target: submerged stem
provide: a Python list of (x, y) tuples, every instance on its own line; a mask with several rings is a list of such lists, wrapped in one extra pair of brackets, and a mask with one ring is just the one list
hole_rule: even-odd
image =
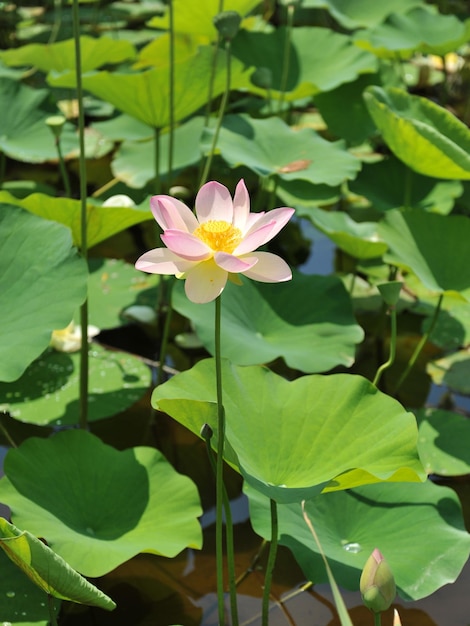
[(269, 620), (269, 606), (270, 594), (273, 572), (276, 558), (278, 543), (278, 519), (277, 504), (275, 500), (270, 499), (271, 531), (271, 539), (265, 576), (265, 581), (262, 604), (262, 626), (268, 626)]

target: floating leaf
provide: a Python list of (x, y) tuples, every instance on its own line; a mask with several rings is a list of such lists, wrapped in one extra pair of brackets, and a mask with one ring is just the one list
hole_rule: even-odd
[[(225, 458), (238, 469), (249, 483), (261, 492), (279, 502), (298, 502), (324, 491), (343, 489), (379, 481), (420, 481), (425, 476), (416, 453), (417, 429), (414, 416), (406, 412), (398, 402), (379, 391), (366, 379), (351, 374), (307, 375), (290, 382), (263, 367), (240, 367), (222, 361), (223, 398), (226, 420), (226, 443)], [(199, 362), (190, 370), (177, 375), (154, 390), (152, 404), (170, 415), (198, 435), (205, 422), (217, 431), (215, 407), (215, 366), (213, 358)]]
[(327, 211), (312, 207), (308, 213), (309, 217), (315, 226), (324, 233), (341, 249), (355, 258), (362, 259), (367, 259), (379, 257), (387, 250), (387, 244), (380, 240), (377, 234), (377, 224), (373, 222), (356, 222), (343, 212), (339, 212)]
[[(306, 510), (313, 523), (338, 584), (345, 588), (357, 590), (362, 569), (373, 549), (379, 547), (392, 569), (400, 595), (406, 599), (417, 600), (429, 595), (444, 585), (455, 581), (468, 558), (470, 551), (470, 535), (466, 532), (458, 497), (452, 489), (435, 485), (428, 481), (423, 484), (382, 484), (370, 485), (336, 493), (322, 494), (306, 502)], [(300, 504), (281, 504), (279, 508), (279, 541), (290, 548), (308, 579), (319, 583), (327, 581), (323, 563), (309, 530), (303, 520)], [(250, 518), (256, 532), (266, 538), (270, 538), (269, 502), (253, 488), (246, 488), (250, 503)], [(428, 574), (432, 563), (432, 577)]]
[[(0, 135), (0, 151), (17, 160), (32, 163), (40, 163), (50, 160), (58, 160), (58, 155), (53, 134), (46, 124), (46, 119), (51, 113), (41, 109), (49, 95), (49, 91), (44, 89), (38, 90), (32, 89), (15, 80), (0, 77), (0, 118), (2, 122), (2, 131)], [(62, 154), (67, 155), (78, 146), (78, 139), (74, 127), (67, 122), (62, 129), (61, 140)]]
[(470, 349), (465, 349), (431, 362), (427, 366), (427, 372), (431, 377), (434, 383), (438, 385), (445, 385), (455, 392), (470, 395)]
[(305, 8), (326, 8), (337, 21), (347, 29), (354, 29), (361, 26), (373, 26), (381, 23), (392, 13), (403, 13), (409, 10), (415, 6), (422, 6), (422, 0), (387, 0), (387, 2), (377, 2), (374, 0), (355, 0), (352, 3), (347, 0), (303, 0), (302, 6)]
[(426, 98), (410, 95), (401, 89), (393, 88), (384, 89), (374, 86), (366, 89), (364, 96), (369, 112), (387, 144), (394, 154), (412, 169), (424, 175), (442, 179), (470, 179), (470, 130), (450, 112)]
[[(355, 322), (349, 297), (340, 280), (333, 276), (307, 276), (296, 272), (292, 282), (273, 285), (244, 280), (241, 287), (228, 282), (222, 298), (222, 355), (238, 365), (250, 365), (270, 362), (282, 356), (290, 367), (309, 373), (327, 371), (340, 364), (350, 366), (354, 363), (355, 345), (363, 340), (363, 331)], [(173, 305), (178, 312), (191, 319), (202, 342), (209, 352), (214, 353), (213, 303), (202, 305), (193, 303), (186, 297), (181, 282), (174, 286)]]
[[(29, 65), (46, 72), (53, 70), (59, 71), (71, 70), (75, 71), (75, 43), (74, 38), (50, 44), (29, 44), (0, 52), (0, 58), (9, 66)], [(130, 42), (105, 36), (94, 38), (85, 35), (80, 37), (81, 61), (82, 72), (87, 72), (103, 65), (120, 63), (135, 56), (135, 48)]]
[(341, 189), (339, 185), (335, 187), (327, 185), (318, 185), (302, 180), (294, 180), (290, 181), (279, 179), (276, 188), (276, 193), (285, 205), (295, 207), (297, 217), (308, 217), (310, 208), (333, 203), (337, 201), (341, 194)]
[[(21, 626), (50, 626), (50, 613), (45, 593), (36, 585), (9, 559), (4, 551), (0, 549), (0, 565), (2, 576), (0, 580), (0, 614), (5, 622), (16, 626), (18, 618), (21, 614)], [(55, 612), (58, 613), (61, 603), (57, 600), (54, 604)]]
[(455, 180), (444, 181), (424, 176), (413, 171), (392, 155), (376, 163), (365, 163), (355, 180), (351, 181), (349, 187), (352, 192), (363, 196), (369, 201), (374, 209), (381, 211), (408, 206), (416, 209), (420, 208), (427, 211), (444, 214), (450, 213), (457, 199), (463, 192), (462, 182)]
[[(314, 131), (308, 128), (294, 130), (277, 117), (262, 120), (252, 119), (245, 115), (229, 115), (224, 118), (219, 137), (218, 148), (222, 156), (232, 167), (243, 165), (262, 177), (275, 175), (284, 180), (305, 180), (311, 183), (335, 186), (355, 177), (361, 166), (361, 162), (345, 150), (343, 142), (330, 142), (322, 138)], [(303, 169), (289, 169), (292, 164), (303, 162)]]
[(30, 363), (42, 353), (49, 343), (52, 331), (68, 325), (76, 310), (86, 297), (87, 269), (85, 261), (79, 257), (72, 245), (70, 231), (62, 225), (40, 218), (12, 205), (0, 204), (0, 248), (3, 252), (0, 276), (0, 318), (2, 322), (2, 340), (0, 350), (0, 381), (13, 381), (20, 377)]
[[(81, 247), (81, 201), (65, 198), (56, 198), (40, 193), (32, 194), (23, 199), (16, 198), (7, 192), (0, 191), (0, 202), (6, 202), (17, 205), (36, 215), (68, 226), (72, 232), (74, 245)], [(87, 245), (91, 247), (120, 232), (136, 224), (153, 219), (150, 209), (143, 211), (137, 208), (109, 206), (100, 206), (90, 201), (87, 204)]]
[[(40, 425), (75, 425), (79, 424), (80, 408), (80, 384), (79, 380), (80, 362), (80, 353), (66, 354), (50, 349), (30, 365), (19, 379), (12, 383), (0, 383), (0, 409), (9, 412), (11, 416), (20, 421)], [(146, 393), (150, 385), (150, 369), (138, 359), (128, 354), (116, 351), (108, 351), (95, 344), (89, 355), (89, 367), (88, 418), (90, 422), (114, 415), (130, 407)]]
[(384, 219), (379, 225), (379, 235), (389, 245), (391, 252), (388, 259), (394, 264), (411, 269), (427, 288), (437, 293), (449, 292), (458, 292), (469, 301), (470, 297), (470, 278), (470, 245), (470, 220), (464, 216), (444, 216), (415, 210), (403, 212), (396, 210), (387, 211)]
[(104, 137), (113, 141), (120, 142), (125, 140), (132, 141), (140, 141), (152, 138), (154, 134), (154, 130), (146, 124), (126, 114), (120, 114), (109, 120), (93, 123), (93, 128), (97, 129)]
[(428, 474), (438, 474), (442, 476), (470, 475), (470, 451), (468, 445), (470, 434), (470, 422), (467, 417), (446, 410), (436, 409), (421, 409), (415, 413), (419, 424), (419, 431), (418, 448), (421, 460)]
[[(153, 138), (148, 141), (134, 142), (126, 141), (121, 144), (112, 162), (113, 175), (133, 188), (140, 188), (155, 178), (155, 169), (154, 162), (149, 156), (155, 154), (155, 139)], [(204, 125), (204, 119), (200, 117), (194, 117), (176, 129), (173, 135), (173, 171), (185, 168), (200, 161), (201, 157), (200, 140)], [(159, 144), (160, 156), (160, 174), (164, 175), (168, 172), (169, 134), (165, 133), (161, 136)]]
[(68, 565), (60, 556), (56, 554), (46, 545), (27, 531), (22, 531), (0, 517), (0, 547), (19, 568), (41, 589), (47, 594), (61, 599), (97, 607), (108, 610), (113, 610), (116, 606), (114, 601), (89, 582)]
[(467, 41), (469, 32), (470, 20), (467, 25), (453, 15), (441, 15), (436, 7), (423, 5), (415, 7), (408, 12), (399, 14), (391, 13), (384, 22), (375, 26), (368, 30), (361, 30), (355, 33), (354, 38), (356, 45), (367, 50), (372, 51), (379, 56), (387, 58), (396, 58), (397, 53), (407, 58), (417, 52), (442, 55), (455, 50)]
[(5, 477), (0, 480), (0, 500), (11, 508), (13, 522), (21, 527), (26, 527), (38, 537), (44, 537), (50, 546), (75, 569), (86, 576), (100, 577), (142, 551), (173, 557), (186, 547), (200, 548), (201, 542), (201, 530), (197, 518), (201, 513), (197, 488), (190, 479), (177, 473), (158, 450), (146, 446), (119, 451), (103, 443), (91, 433), (81, 430), (67, 430), (46, 439), (31, 437), (16, 448), (9, 451), (5, 459)]
[[(278, 96), (282, 89), (285, 93), (285, 99), (290, 101), (333, 89), (344, 83), (354, 81), (359, 74), (375, 72), (376, 68), (376, 60), (374, 56), (354, 46), (349, 36), (338, 33), (326, 28), (306, 27), (296, 27), (291, 34), (291, 48), (289, 56), (289, 70), (285, 87), (283, 81), (284, 53), (285, 41), (287, 36), (285, 27), (281, 27), (269, 33), (243, 30), (238, 34), (233, 43), (233, 54), (248, 67), (265, 68), (269, 70), (272, 82), (270, 90), (270, 97)], [(266, 96), (267, 91), (250, 83), (247, 87), (250, 91)]]

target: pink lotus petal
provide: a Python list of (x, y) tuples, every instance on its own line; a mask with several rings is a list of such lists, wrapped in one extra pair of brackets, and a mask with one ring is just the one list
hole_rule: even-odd
[(233, 225), (238, 228), (243, 232), (244, 232), (250, 211), (250, 198), (243, 179), (241, 179), (237, 185), (234, 196), (233, 203)]
[(283, 282), (290, 280), (292, 277), (292, 273), (287, 263), (280, 257), (274, 254), (266, 252), (257, 252), (251, 255), (259, 260), (255, 267), (246, 271), (244, 275), (251, 279), (266, 283)]
[(198, 221), (190, 209), (182, 202), (169, 196), (163, 195), (157, 195), (150, 199), (151, 210), (157, 222), (164, 231), (168, 229), (174, 229), (192, 232), (199, 226)]
[(194, 262), (188, 261), (183, 259), (166, 248), (158, 248), (149, 251), (140, 256), (137, 260), (135, 264), (136, 269), (149, 273), (158, 274), (180, 274), (186, 272), (194, 266)]
[[(251, 225), (250, 229), (245, 234), (249, 235), (261, 228), (267, 223), (274, 222), (275, 226), (272, 231), (270, 239), (274, 237), (286, 224), (295, 212), (293, 208), (283, 207), (274, 209), (264, 214), (261, 218)], [(264, 242), (265, 244), (269, 239)]]
[(271, 233), (277, 224), (273, 221), (267, 223), (256, 229), (246, 236), (243, 239), (233, 252), (234, 255), (239, 256), (252, 252), (272, 238)]
[(226, 284), (228, 275), (226, 271), (217, 266), (211, 258), (209, 261), (200, 263), (191, 270), (187, 275), (185, 283), (185, 291), (187, 296), (192, 302), (199, 303), (206, 303), (216, 299), (222, 292)]
[(229, 190), (223, 185), (215, 181), (212, 181), (202, 186), (197, 195), (195, 201), (195, 207), (197, 216), (200, 223), (210, 220), (221, 220), (232, 224), (233, 214), (233, 205), (231, 196)]
[(193, 262), (206, 260), (212, 256), (212, 252), (206, 244), (197, 237), (189, 233), (183, 231), (170, 229), (165, 231), (161, 238), (165, 245), (175, 254), (182, 258)]
[(246, 256), (242, 259), (231, 254), (222, 252), (217, 252), (214, 256), (214, 260), (217, 265), (228, 272), (233, 273), (245, 272), (255, 265), (258, 261), (258, 258)]

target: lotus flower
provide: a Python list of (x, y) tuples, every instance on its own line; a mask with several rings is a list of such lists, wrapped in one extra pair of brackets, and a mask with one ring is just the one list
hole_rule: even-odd
[(292, 216), (294, 209), (285, 207), (274, 209), (268, 212), (250, 213), (250, 198), (244, 182), (240, 180), (236, 188), (233, 200), (228, 189), (220, 183), (213, 181), (202, 186), (196, 197), (195, 204), (196, 215), (181, 201), (166, 195), (158, 195), (151, 198), (151, 207), (154, 217), (164, 232), (160, 237), (167, 248), (158, 248), (145, 253), (135, 263), (137, 269), (150, 273), (175, 275), (179, 278), (186, 278), (185, 289), (187, 297), (195, 303), (207, 303), (217, 298), (222, 292), (228, 279), (240, 284), (238, 273), (261, 282), (283, 282), (292, 279), (291, 270), (284, 260), (274, 254), (255, 250), (269, 241), (279, 232)]

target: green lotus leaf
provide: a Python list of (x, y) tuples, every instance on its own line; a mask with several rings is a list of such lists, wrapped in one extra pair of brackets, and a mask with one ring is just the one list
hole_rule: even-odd
[[(376, 74), (363, 74), (352, 82), (344, 83), (330, 91), (315, 94), (314, 102), (327, 126), (329, 133), (345, 140), (354, 145), (361, 144), (374, 134), (375, 126), (364, 103), (363, 94), (365, 88), (377, 82), (378, 78)], [(345, 103), (347, 103), (347, 115), (345, 115)]]
[(457, 292), (470, 301), (470, 245), (470, 220), (464, 216), (446, 216), (414, 210), (402, 212), (398, 210), (392, 210), (387, 212), (378, 229), (379, 235), (389, 246), (391, 252), (386, 259), (396, 265), (411, 269), (428, 289), (440, 294), (446, 292)]
[[(29, 65), (46, 72), (53, 70), (59, 71), (71, 70), (75, 71), (75, 43), (74, 38), (51, 44), (30, 44), (0, 52), (0, 58), (9, 66)], [(94, 38), (87, 36), (80, 37), (81, 65), (82, 72), (87, 72), (103, 65), (119, 63), (135, 57), (135, 48), (130, 42), (105, 36)]]
[[(344, 588), (357, 590), (362, 569), (367, 559), (375, 548), (379, 548), (387, 560), (393, 572), (400, 596), (408, 600), (417, 600), (429, 595), (444, 585), (455, 581), (468, 558), (470, 551), (470, 535), (466, 532), (459, 500), (454, 490), (428, 482), (421, 484), (396, 484), (385, 483), (365, 486), (346, 491), (318, 495), (306, 503), (306, 511), (316, 531), (337, 583)], [(300, 504), (283, 504), (278, 507), (280, 542), (290, 548), (308, 579), (319, 583), (327, 581), (326, 572), (315, 542), (303, 518)], [(250, 487), (246, 487), (250, 502), (250, 518), (255, 531), (263, 537), (270, 538), (269, 501)], [(432, 563), (432, 577), (428, 574)]]
[[(81, 201), (72, 199), (51, 197), (41, 193), (32, 194), (23, 199), (19, 199), (4, 191), (0, 191), (0, 202), (6, 202), (17, 205), (36, 215), (62, 224), (69, 227), (72, 232), (74, 246), (81, 247)], [(88, 200), (87, 207), (87, 246), (91, 247), (120, 232), (136, 224), (153, 219), (150, 210), (143, 210), (127, 207), (101, 206)]]
[[(425, 476), (416, 452), (417, 430), (415, 418), (395, 400), (379, 391), (366, 379), (351, 374), (307, 375), (290, 382), (264, 367), (238, 367), (224, 360), (222, 364), (223, 398), (226, 420), (226, 460), (236, 468), (252, 486), (279, 502), (296, 502), (324, 491), (345, 489), (379, 481), (420, 481)], [(215, 363), (212, 358), (200, 362), (190, 370), (177, 375), (153, 391), (152, 406), (164, 411), (198, 435), (205, 422), (216, 431), (215, 399)]]
[[(189, 3), (185, 0), (174, 0), (173, 10), (174, 16), (174, 29), (176, 33), (192, 34), (203, 35), (213, 40), (217, 38), (217, 31), (214, 26), (213, 19), (220, 11), (220, 4), (219, 0), (201, 0)], [(225, 0), (223, 6), (223, 11), (237, 11), (242, 17), (248, 13), (259, 4), (259, 0)], [(149, 26), (160, 29), (169, 29), (169, 17), (167, 13), (164, 17), (155, 17), (149, 21)]]
[[(134, 70), (149, 67), (154, 67), (167, 66), (170, 62), (170, 32), (165, 33), (161, 33), (140, 50), (138, 55), (138, 59), (133, 65)], [(194, 56), (197, 51), (198, 47), (207, 43), (207, 37), (182, 33), (173, 33), (172, 47), (173, 51), (174, 62), (178, 63)]]
[[(155, 153), (155, 139), (153, 138), (148, 141), (133, 142), (129, 141), (123, 142), (117, 151), (112, 162), (112, 171), (114, 176), (133, 188), (140, 188), (155, 178), (155, 167), (149, 155)], [(176, 129), (173, 135), (173, 160), (172, 164), (173, 170), (179, 170), (199, 162), (201, 158), (200, 140), (204, 125), (204, 119), (200, 117), (194, 117)], [(165, 175), (168, 171), (169, 133), (161, 135), (159, 143), (160, 157), (160, 174)]]
[[(90, 258), (89, 263), (88, 298), (89, 323), (101, 329), (107, 329), (122, 325), (122, 311), (133, 305), (154, 307), (158, 297), (157, 289), (160, 279), (158, 275), (149, 274), (136, 270), (134, 266), (124, 261), (115, 259), (104, 259)], [(78, 313), (75, 318), (76, 325), (80, 323)]]
[[(3, 619), (12, 625), (16, 626), (18, 618), (21, 614), (21, 626), (50, 626), (50, 613), (47, 598), (42, 590), (36, 585), (22, 572), (20, 568), (11, 561), (3, 550), (0, 550), (0, 567), (3, 575), (0, 580), (0, 613)], [(54, 603), (54, 610), (57, 616), (62, 602), (57, 599)]]
[(127, 141), (140, 141), (152, 138), (154, 134), (154, 130), (149, 126), (141, 122), (135, 118), (125, 114), (120, 114), (113, 118), (100, 122), (94, 122), (92, 127), (98, 130), (106, 138), (115, 142)]
[[(269, 33), (241, 31), (233, 42), (233, 54), (248, 67), (268, 68), (272, 79), (269, 97), (278, 97), (281, 91), (286, 92), (285, 99), (290, 101), (333, 89), (344, 83), (354, 81), (359, 74), (375, 72), (378, 67), (374, 56), (354, 46), (349, 36), (338, 33), (326, 28), (306, 27), (296, 27), (291, 34), (291, 45), (287, 83), (283, 90), (284, 49), (287, 29), (281, 27)], [(251, 92), (263, 95), (267, 94), (266, 90), (251, 84), (247, 87)]]
[(356, 222), (343, 212), (332, 212), (312, 207), (309, 211), (309, 217), (315, 226), (329, 237), (339, 248), (355, 258), (362, 259), (367, 259), (379, 257), (386, 251), (387, 245), (377, 237), (377, 224), (373, 222)]
[[(42, 108), (49, 95), (49, 91), (45, 89), (32, 89), (15, 80), (0, 77), (0, 118), (2, 122), (2, 131), (0, 135), (0, 150), (10, 157), (20, 161), (31, 163), (39, 163), (58, 160), (58, 155), (53, 134), (46, 123), (46, 118), (52, 114)], [(62, 129), (61, 140), (62, 154), (67, 155), (78, 147), (78, 139), (74, 126), (66, 121)]]
[[(349, 295), (340, 280), (333, 276), (311, 276), (295, 273), (292, 282), (273, 284), (258, 283), (244, 279), (241, 287), (230, 283), (226, 286), (222, 299), (222, 352), (224, 357), (239, 365), (250, 365), (268, 363), (282, 356), (289, 367), (310, 373), (327, 371), (338, 365), (351, 366), (354, 361), (356, 344), (363, 340), (363, 331), (355, 322)], [(193, 303), (185, 296), (182, 283), (176, 282), (173, 293), (173, 306), (177, 311), (191, 320), (203, 344), (210, 353), (214, 354), (214, 324), (213, 303), (202, 305)]]
[(437, 474), (443, 476), (454, 476), (470, 474), (470, 453), (467, 442), (470, 436), (470, 421), (464, 416), (447, 410), (427, 408), (415, 411), (419, 426), (418, 450), (423, 464), (428, 474)]
[[(121, 111), (154, 128), (162, 128), (170, 125), (170, 104), (168, 87), (169, 81), (169, 66), (155, 68), (139, 73), (121, 73), (104, 71), (89, 73), (83, 76), (83, 86), (94, 95), (110, 103)], [(189, 116), (206, 104), (213, 60), (213, 51), (210, 46), (199, 47), (197, 54), (175, 66), (173, 122), (178, 122)], [(214, 78), (213, 96), (215, 97), (223, 93), (226, 87), (226, 55), (221, 51), (217, 57), (217, 63)], [(234, 89), (245, 86), (248, 80), (246, 71), (241, 62), (232, 58), (231, 73), (231, 87)], [(70, 72), (61, 74), (49, 74), (49, 83), (54, 86), (73, 87), (73, 76)]]
[(387, 2), (377, 2), (374, 0), (354, 0), (354, 3), (349, 0), (303, 0), (302, 7), (307, 8), (326, 8), (335, 19), (347, 29), (354, 29), (361, 26), (372, 26), (380, 24), (392, 13), (404, 13), (416, 6), (422, 6), (422, 0), (387, 0)]
[(355, 180), (351, 181), (349, 187), (352, 192), (364, 196), (369, 201), (374, 209), (381, 211), (408, 206), (436, 213), (447, 214), (451, 212), (456, 200), (463, 193), (463, 186), (461, 182), (456, 180), (441, 181), (437, 179), (421, 175), (411, 170), (392, 155), (377, 163), (365, 163)]
[(331, 204), (337, 201), (341, 194), (341, 190), (340, 186), (333, 187), (326, 185), (316, 185), (304, 180), (295, 180), (289, 181), (279, 178), (277, 182), (276, 193), (285, 205), (295, 207), (297, 217), (308, 217), (310, 208), (323, 205)]
[(427, 372), (431, 377), (434, 383), (438, 385), (445, 385), (455, 392), (470, 395), (470, 349), (464, 349), (450, 355), (428, 363), (427, 368)]
[(395, 58), (397, 53), (406, 58), (417, 52), (443, 55), (458, 48), (468, 40), (470, 21), (466, 24), (453, 15), (443, 15), (438, 12), (437, 8), (423, 5), (412, 8), (408, 13), (390, 14), (384, 22), (375, 26), (368, 30), (361, 30), (355, 33), (354, 40), (359, 47), (373, 52), (379, 56), (389, 58)]
[[(328, 142), (310, 128), (294, 130), (278, 117), (272, 117), (268, 119), (252, 119), (245, 115), (229, 115), (224, 118), (217, 146), (222, 156), (232, 167), (243, 165), (263, 177), (274, 175), (285, 180), (305, 180), (311, 183), (335, 186), (355, 177), (361, 166), (361, 161), (345, 150), (343, 142)], [(211, 143), (212, 130), (206, 134), (207, 145)]]
[(84, 576), (100, 577), (142, 551), (172, 557), (187, 547), (199, 548), (201, 544), (201, 530), (197, 518), (201, 513), (197, 488), (190, 479), (177, 473), (158, 450), (146, 447), (140, 447), (119, 451), (103, 443), (95, 436), (83, 430), (67, 430), (46, 439), (33, 437), (28, 439), (17, 448), (9, 451), (5, 459), (5, 477), (0, 480), (0, 500), (11, 508), (13, 523), (21, 527), (26, 527), (36, 536), (45, 538), (52, 549)]
[(61, 599), (97, 607), (108, 610), (113, 610), (116, 606), (115, 602), (74, 570), (59, 556), (40, 540), (27, 531), (22, 531), (2, 518), (0, 518), (0, 546), (17, 567), (27, 575), (30, 580), (47, 594)]
[[(470, 345), (470, 302), (448, 296), (446, 296), (443, 301), (437, 320), (432, 330), (430, 338), (432, 343), (448, 351), (455, 350), (464, 346)], [(428, 316), (423, 323), (423, 332), (428, 331), (431, 321), (428, 308), (426, 312)], [(435, 305), (435, 296), (430, 303), (434, 312)]]
[(0, 318), (2, 322), (2, 340), (0, 348), (0, 381), (10, 382), (19, 378), (30, 363), (42, 353), (49, 343), (52, 331), (67, 326), (86, 296), (88, 271), (84, 260), (80, 258), (73, 247), (69, 229), (61, 225), (35, 216), (18, 207), (0, 203), (0, 248), (3, 252), (0, 276)]
[(366, 89), (364, 96), (369, 112), (387, 144), (394, 154), (413, 170), (424, 175), (442, 179), (470, 179), (470, 130), (450, 112), (426, 98), (410, 95), (401, 89), (393, 88), (384, 89), (374, 86)]
[[(0, 383), (0, 410), (6, 411), (14, 418), (20, 421), (40, 425), (75, 425), (79, 424), (80, 406), (80, 392), (79, 385), (80, 357), (79, 353), (66, 354), (49, 349), (28, 367), (21, 377), (13, 383)], [(109, 351), (97, 345), (89, 352), (89, 401), (88, 420), (92, 422), (114, 415), (128, 408), (143, 397), (149, 388), (151, 380), (149, 368), (137, 358), (129, 354), (116, 351)]]

